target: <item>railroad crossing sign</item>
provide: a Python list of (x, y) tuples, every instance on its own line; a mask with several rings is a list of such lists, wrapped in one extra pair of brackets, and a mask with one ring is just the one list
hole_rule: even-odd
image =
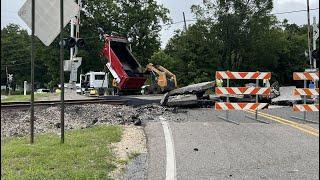
[[(46, 46), (50, 45), (60, 32), (60, 0), (35, 0), (35, 34)], [(64, 0), (64, 9), (63, 14), (64, 12), (64, 22), (63, 26), (67, 25), (71, 19), (73, 17), (77, 14), (78, 10), (78, 5), (72, 0)], [(31, 30), (31, 0), (27, 0), (21, 8), (18, 13), (20, 17), (27, 25)]]
[(8, 82), (11, 83), (13, 79), (13, 74), (8, 74)]

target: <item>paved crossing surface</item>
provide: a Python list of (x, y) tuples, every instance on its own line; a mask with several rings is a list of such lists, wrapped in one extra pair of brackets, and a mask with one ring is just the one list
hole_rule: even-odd
[[(299, 121), (295, 121), (289, 116), (300, 114), (293, 113), (290, 107), (263, 110), (264, 115), (258, 117), (263, 120), (269, 122), (269, 124), (260, 123), (244, 117), (247, 114), (252, 114), (241, 111), (231, 111), (231, 119), (240, 123), (239, 125), (223, 121), (216, 116), (219, 115), (224, 115), (224, 112), (218, 112), (211, 109), (196, 109), (188, 110), (184, 113), (179, 113), (174, 116), (167, 119), (171, 132), (173, 142), (175, 157), (174, 161), (176, 169), (175, 174), (176, 179), (289, 179), (319, 179), (319, 125), (306, 123)], [(166, 179), (167, 155), (165, 138), (163, 128), (161, 122), (150, 122), (146, 124), (145, 130), (148, 140), (149, 154), (147, 179)], [(315, 121), (319, 120), (319, 113), (311, 113), (306, 116)]]

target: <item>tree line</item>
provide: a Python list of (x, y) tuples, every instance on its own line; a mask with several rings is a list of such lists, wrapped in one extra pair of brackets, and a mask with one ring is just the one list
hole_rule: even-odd
[[(78, 73), (91, 71), (105, 71), (106, 60), (100, 55), (103, 43), (99, 38), (97, 28), (102, 27), (106, 33), (114, 32), (130, 38), (133, 53), (139, 62), (143, 66), (150, 62), (164, 66), (177, 75), (179, 86), (183, 86), (188, 84), (214, 80), (215, 71), (220, 70), (243, 71), (272, 71), (272, 81), (278, 81), (283, 85), (293, 84), (292, 71), (302, 71), (308, 67), (308, 58), (304, 55), (307, 48), (307, 25), (299, 26), (295, 24), (290, 24), (287, 20), (279, 21), (271, 12), (273, 5), (272, 0), (253, 0), (249, 1), (239, 0), (205, 0), (202, 4), (192, 6), (191, 9), (196, 18), (196, 22), (188, 26), (187, 30), (177, 30), (164, 49), (160, 49), (160, 32), (163, 24), (170, 24), (169, 10), (153, 0), (139, 0), (135, 1), (119, 0), (92, 0), (85, 3), (84, 9), (81, 13), (80, 37), (85, 38), (86, 46), (79, 51), (79, 56), (84, 57)], [(5, 67), (8, 68), (9, 73), (14, 74), (15, 83), (21, 85), (25, 80), (30, 81), (30, 37), (26, 31), (17, 25), (11, 24), (1, 29), (1, 84), (6, 84)], [(51, 88), (59, 83), (59, 42), (58, 37), (49, 47), (44, 46), (36, 37), (35, 79), (39, 87), (46, 87)], [(68, 37), (70, 27), (68, 25), (64, 30), (64, 37)], [(65, 59), (69, 59), (69, 50), (65, 50)]]

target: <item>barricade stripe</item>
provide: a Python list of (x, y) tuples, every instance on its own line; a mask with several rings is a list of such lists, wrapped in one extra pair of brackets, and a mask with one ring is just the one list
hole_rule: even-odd
[(228, 73), (230, 74), (231, 79), (241, 79), (242, 78), (241, 74), (242, 75), (241, 73), (232, 72)]
[(294, 72), (293, 75), (293, 79), (296, 80), (319, 80), (319, 72)]
[(310, 106), (313, 111), (319, 111), (319, 105), (313, 105), (315, 106)]
[(271, 73), (269, 72), (239, 72), (221, 71), (217, 71), (216, 74), (216, 78), (223, 79), (270, 79), (271, 77)]
[(221, 110), (222, 109), (220, 105), (221, 104), (216, 103), (215, 106), (216, 111), (217, 110)]
[(293, 108), (294, 111), (303, 111), (312, 112), (319, 111), (319, 104), (316, 105), (304, 104), (297, 105), (299, 104), (293, 106)]
[(252, 87), (216, 87), (215, 90), (216, 94), (219, 95), (225, 94), (225, 95), (229, 94), (236, 95), (269, 95), (271, 91), (271, 88)]
[(262, 75), (264, 75), (264, 73), (251, 73), (253, 74), (249, 77), (247, 78), (254, 79), (261, 78)]
[(242, 90), (237, 88), (232, 88), (232, 91), (236, 94), (242, 94)]
[(215, 109), (218, 110), (249, 110), (259, 110), (263, 108), (269, 104), (267, 103), (232, 103), (222, 102), (218, 102), (216, 103), (215, 104)]
[(313, 79), (318, 80), (319, 80), (319, 72), (310, 74), (311, 75)]
[(310, 73), (306, 73), (304, 74), (307, 79), (313, 79), (313, 75), (312, 77)]
[(243, 106), (243, 109), (250, 109), (251, 105), (249, 104), (243, 104), (242, 108)]
[(227, 103), (225, 104), (227, 108), (231, 110), (235, 109), (233, 105), (231, 103)]
[(258, 108), (260, 104), (256, 103), (250, 108), (252, 109), (256, 109), (254, 110), (258, 109)]
[(295, 96), (302, 95), (314, 95), (319, 96), (319, 88), (312, 89), (308, 88), (297, 88), (294, 90), (294, 94)]
[(304, 106), (305, 110), (309, 112), (313, 111), (311, 110), (313, 109), (309, 107), (311, 106)]

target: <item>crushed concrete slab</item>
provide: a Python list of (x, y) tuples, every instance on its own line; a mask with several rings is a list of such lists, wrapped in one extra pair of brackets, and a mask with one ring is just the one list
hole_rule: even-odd
[(169, 92), (169, 95), (188, 94), (194, 94), (198, 93), (203, 92), (215, 86), (214, 81), (209, 81), (211, 82), (201, 82), (203, 83), (194, 84), (183, 87), (173, 90)]
[(279, 88), (280, 94), (278, 97), (274, 98), (271, 100), (271, 104), (282, 105), (291, 105), (302, 101), (302, 98), (299, 96), (294, 96), (293, 93), (296, 86), (284, 86), (286, 87), (281, 87)]
[[(168, 102), (169, 97), (171, 96), (189, 94), (194, 94), (198, 96), (196, 97), (202, 97), (206, 90), (207, 90), (214, 87), (215, 86), (215, 82), (213, 81), (209, 81), (211, 82), (204, 82), (196, 84), (194, 84), (183, 87), (176, 89), (173, 90), (165, 94), (161, 100), (160, 103), (162, 106), (166, 106)], [(181, 100), (178, 101), (182, 102)]]
[(172, 106), (186, 106), (197, 105), (198, 101), (198, 99), (196, 95), (190, 94), (184, 94), (186, 95), (182, 95), (170, 96), (168, 99), (167, 106), (171, 107)]

